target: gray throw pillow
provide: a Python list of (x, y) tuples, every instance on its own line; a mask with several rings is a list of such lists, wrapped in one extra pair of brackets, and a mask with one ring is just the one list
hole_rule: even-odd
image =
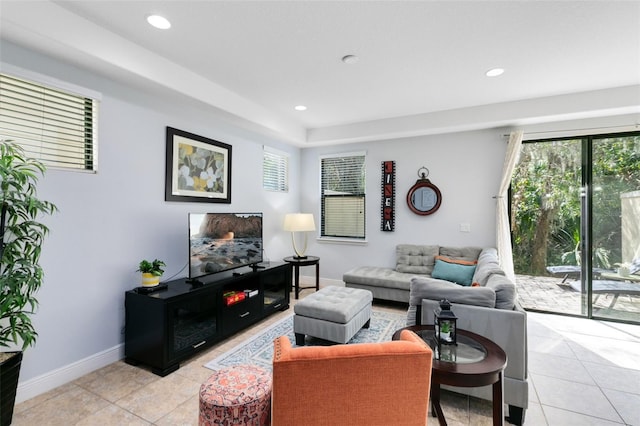
[(482, 286), (486, 286), (487, 281), (489, 277), (495, 274), (500, 275), (504, 275), (504, 272), (499, 265), (497, 251), (495, 248), (484, 248), (478, 257), (478, 261), (475, 273), (472, 279), (473, 283), (478, 283)]

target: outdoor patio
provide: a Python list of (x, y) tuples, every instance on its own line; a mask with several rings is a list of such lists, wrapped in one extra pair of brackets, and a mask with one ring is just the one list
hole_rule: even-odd
[[(523, 275), (516, 275), (516, 281), (519, 301), (522, 307), (527, 310), (544, 311), (574, 315), (583, 315), (581, 307), (581, 293), (575, 291), (566, 283), (562, 283), (562, 277), (547, 277)], [(610, 294), (593, 295), (597, 300), (594, 305), (593, 314), (600, 318), (612, 318), (629, 321), (640, 322), (640, 297), (625, 295), (620, 295), (613, 308), (609, 308), (614, 296)]]

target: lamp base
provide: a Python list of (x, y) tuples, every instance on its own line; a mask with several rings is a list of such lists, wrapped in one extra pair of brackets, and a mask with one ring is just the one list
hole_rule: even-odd
[(297, 256), (293, 256), (294, 259), (299, 260), (307, 259), (309, 257), (305, 255), (301, 256), (299, 256), (295, 255)]

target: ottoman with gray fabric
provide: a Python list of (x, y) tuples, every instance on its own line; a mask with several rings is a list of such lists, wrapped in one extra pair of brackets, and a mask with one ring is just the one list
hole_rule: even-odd
[(371, 292), (367, 290), (334, 286), (330, 286), (321, 289), (317, 292), (306, 297), (294, 305), (294, 329), (296, 345), (304, 346), (306, 335), (338, 343), (346, 343), (362, 328), (369, 328), (373, 296)]

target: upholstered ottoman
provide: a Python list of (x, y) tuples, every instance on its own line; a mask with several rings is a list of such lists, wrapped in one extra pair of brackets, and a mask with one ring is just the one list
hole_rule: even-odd
[(294, 329), (296, 345), (303, 346), (305, 342), (305, 335), (311, 336), (339, 343), (347, 343), (362, 327), (368, 328), (370, 323), (371, 307), (373, 297), (371, 292), (367, 290), (334, 286), (328, 286), (306, 297), (294, 305)]
[(270, 416), (272, 377), (271, 373), (257, 366), (244, 365), (224, 368), (214, 373), (206, 382), (201, 385), (199, 395), (199, 426), (228, 425), (241, 425), (262, 426), (270, 424)]

